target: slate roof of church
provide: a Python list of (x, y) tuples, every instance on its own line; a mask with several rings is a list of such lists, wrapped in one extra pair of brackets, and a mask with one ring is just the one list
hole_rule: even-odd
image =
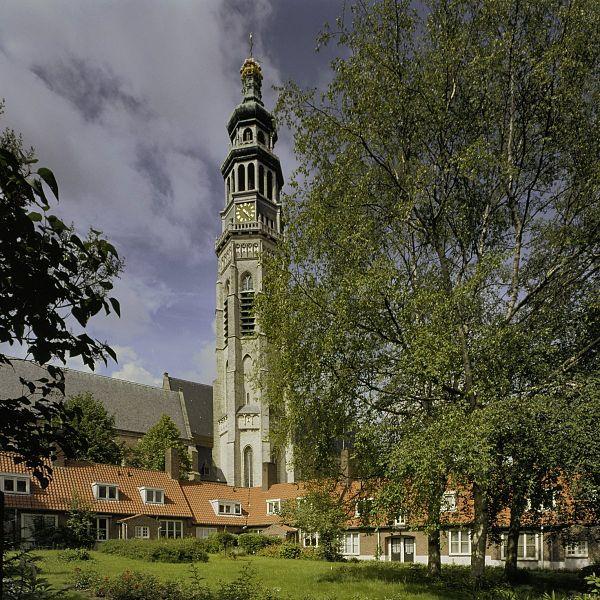
[(200, 383), (168, 376), (171, 391), (177, 391), (181, 389), (183, 393), (186, 409), (192, 434), (212, 437), (213, 433), (213, 391), (212, 386)]
[[(115, 416), (115, 426), (118, 430), (144, 433), (158, 421), (162, 414), (168, 415), (177, 426), (183, 439), (187, 438), (185, 419), (179, 395), (176, 388), (170, 390), (61, 367), (65, 376), (65, 397), (85, 392), (89, 392), (104, 405), (107, 411)], [(192, 432), (199, 427), (203, 435), (212, 435), (212, 388), (182, 380), (173, 380), (185, 384), (184, 399), (187, 390), (191, 397), (185, 401)], [(24, 392), (23, 387), (19, 380), (19, 376), (29, 380), (35, 380), (48, 375), (43, 368), (30, 361), (21, 359), (11, 358), (12, 365), (0, 365), (0, 397), (7, 398), (20, 397)], [(209, 404), (208, 410), (203, 406), (204, 402)], [(210, 424), (209, 430), (206, 423)]]

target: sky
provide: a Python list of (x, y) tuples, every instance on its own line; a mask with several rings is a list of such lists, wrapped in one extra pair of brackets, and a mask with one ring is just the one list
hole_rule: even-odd
[[(98, 316), (91, 321), (87, 331), (116, 349), (119, 364), (98, 365), (98, 373), (152, 385), (160, 385), (162, 373), (211, 384), (215, 373), (215, 340), (214, 323), (216, 268), (214, 241), (219, 231), (224, 187), (219, 168), (227, 152), (226, 122), (241, 98), (239, 68), (248, 54), (248, 34), (253, 31), (255, 55), (263, 67), (263, 99), (270, 110), (277, 99), (273, 87), (292, 80), (305, 87), (323, 87), (330, 77), (329, 64), (333, 50), (315, 52), (317, 35), (326, 22), (333, 22), (342, 9), (342, 0), (46, 0), (3, 0), (0, 6), (0, 95), (6, 101), (0, 129), (9, 127), (22, 134), (25, 147), (34, 146), (40, 164), (53, 170), (61, 191), (56, 213), (84, 234), (90, 226), (103, 231), (125, 260), (125, 268), (113, 291), (122, 305), (122, 318)], [(295, 166), (291, 135), (280, 128), (277, 149), (287, 179)], [(8, 353), (20, 355), (14, 347)], [(74, 360), (69, 366), (81, 368)]]

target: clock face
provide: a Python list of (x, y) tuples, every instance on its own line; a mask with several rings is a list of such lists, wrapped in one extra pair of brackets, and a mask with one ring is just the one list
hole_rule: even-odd
[(241, 203), (236, 206), (236, 211), (235, 213), (237, 222), (245, 223), (246, 222), (251, 222), (255, 220), (255, 204), (251, 202), (247, 202), (245, 203)]

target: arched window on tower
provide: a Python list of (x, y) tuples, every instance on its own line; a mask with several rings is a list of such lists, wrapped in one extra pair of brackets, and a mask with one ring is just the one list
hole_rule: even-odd
[(252, 383), (253, 371), (253, 367), (252, 358), (248, 355), (246, 355), (243, 360), (243, 384), (244, 400), (244, 404), (249, 405), (253, 400), (253, 387)]
[(260, 194), (264, 195), (264, 169), (263, 165), (259, 165), (258, 170), (258, 190)]
[(250, 128), (246, 128), (243, 132), (243, 141), (246, 142), (251, 142), (253, 138), (253, 134), (251, 129)]
[(238, 166), (238, 191), (244, 191), (245, 189), (245, 168), (243, 164), (242, 164)]
[(251, 446), (246, 446), (243, 452), (244, 479), (244, 487), (254, 487), (253, 474), (253, 452)]
[(252, 277), (248, 272), (242, 275), (241, 281), (240, 304), (240, 324), (242, 336), (253, 335), (255, 328), (255, 321), (253, 305), (254, 297), (254, 290)]
[(258, 142), (264, 145), (266, 144), (266, 140), (265, 135), (261, 130), (259, 130), (257, 136), (257, 138)]
[(273, 181), (273, 176), (271, 171), (269, 170), (267, 173), (267, 197), (268, 199), (272, 199), (273, 193), (272, 195)]
[(255, 188), (255, 168), (253, 163), (250, 163), (247, 168), (248, 190), (254, 190)]
[(230, 179), (228, 176), (226, 184), (227, 194), (227, 201), (229, 201), (230, 195)]
[(232, 169), (231, 174), (231, 190), (233, 193), (236, 189), (235, 174), (235, 169)]

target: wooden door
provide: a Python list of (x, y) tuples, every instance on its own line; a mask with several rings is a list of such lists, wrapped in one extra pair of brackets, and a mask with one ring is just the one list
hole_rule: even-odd
[(415, 558), (415, 537), (403, 537), (403, 562), (408, 563), (414, 562)]
[(402, 537), (391, 537), (390, 540), (390, 556), (392, 561), (400, 562), (402, 559)]

